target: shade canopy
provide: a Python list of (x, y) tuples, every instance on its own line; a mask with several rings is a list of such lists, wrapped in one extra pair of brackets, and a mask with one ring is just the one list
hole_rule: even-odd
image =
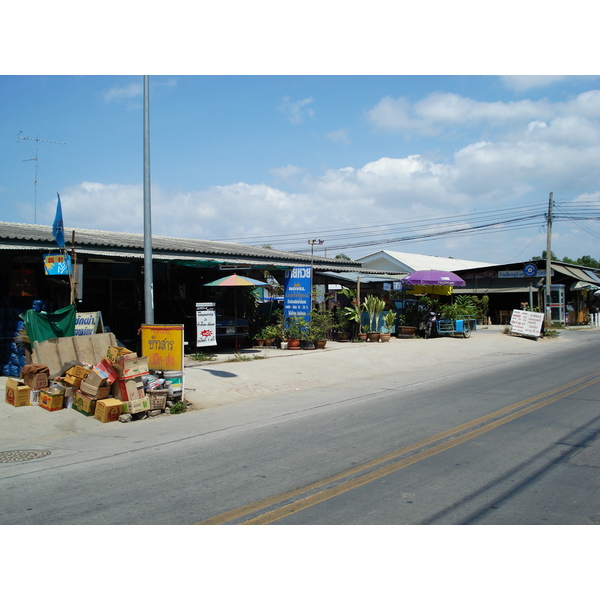
[(464, 280), (457, 275), (449, 271), (433, 270), (423, 270), (413, 272), (403, 279), (403, 283), (414, 285), (439, 286), (446, 286), (463, 287), (466, 285)]
[(203, 285), (207, 286), (232, 287), (245, 286), (252, 286), (256, 287), (269, 285), (267, 283), (247, 277), (239, 276), (235, 273), (233, 274), (205, 284)]

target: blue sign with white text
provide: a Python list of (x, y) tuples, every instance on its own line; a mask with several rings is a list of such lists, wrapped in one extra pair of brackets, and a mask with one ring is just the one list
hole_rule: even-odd
[(284, 320), (293, 317), (308, 318), (311, 308), (312, 274), (312, 267), (295, 267), (286, 271), (284, 283)]

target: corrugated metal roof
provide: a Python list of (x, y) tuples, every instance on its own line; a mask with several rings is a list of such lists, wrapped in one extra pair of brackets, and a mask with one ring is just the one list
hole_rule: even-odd
[[(248, 264), (284, 267), (308, 263), (312, 257), (307, 255), (227, 242), (218, 242), (160, 236), (152, 236), (153, 256), (156, 260), (164, 260), (175, 261), (180, 260), (226, 262), (242, 262), (247, 260)], [(77, 253), (126, 258), (143, 257), (144, 239), (143, 234), (101, 231), (97, 230), (65, 228), (65, 238), (68, 247), (75, 230), (75, 246)], [(56, 249), (51, 226), (0, 222), (0, 249), (27, 250), (36, 249), (52, 251)], [(338, 267), (344, 270), (357, 268), (361, 265), (355, 261), (315, 256), (311, 259), (315, 267), (325, 265), (330, 270)]]
[(391, 265), (397, 266), (399, 270), (412, 271), (435, 269), (451, 271), (465, 269), (492, 266), (494, 264), (481, 261), (475, 261), (428, 255), (391, 251), (382, 251), (358, 259), (356, 259), (366, 265), (373, 263), (377, 263), (378, 268), (382, 268), (382, 264), (386, 262)]

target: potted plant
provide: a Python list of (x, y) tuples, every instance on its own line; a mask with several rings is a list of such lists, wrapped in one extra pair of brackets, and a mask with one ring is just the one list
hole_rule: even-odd
[(374, 342), (379, 341), (379, 317), (385, 306), (385, 302), (381, 299), (372, 295), (368, 295), (363, 302), (363, 307), (369, 316), (369, 328), (368, 337), (369, 341)]
[(380, 338), (381, 342), (389, 342), (395, 323), (396, 315), (391, 309), (384, 315), (383, 319), (386, 330), (386, 332), (381, 333)]
[(422, 314), (417, 303), (406, 305), (405, 307), (398, 317), (398, 325), (396, 328), (396, 337), (401, 338), (411, 338), (415, 336), (417, 328), (422, 318)]
[(321, 349), (325, 347), (328, 335), (334, 324), (333, 317), (329, 311), (313, 309), (310, 314), (310, 320), (307, 328), (309, 332), (309, 336), (315, 344), (315, 347)]
[(359, 330), (362, 317), (363, 310), (359, 306), (353, 305), (344, 308), (344, 313), (355, 331)]
[(264, 346), (273, 346), (277, 337), (279, 336), (279, 330), (277, 325), (268, 325), (264, 327), (260, 334), (261, 334), (264, 341)]
[(286, 319), (284, 332), (284, 336), (288, 343), (288, 349), (295, 349), (300, 348), (300, 344), (303, 334), (303, 329), (305, 326), (305, 320), (303, 317), (291, 316)]
[(335, 318), (336, 322), (335, 327), (337, 331), (337, 341), (341, 341), (343, 342), (349, 340), (349, 330), (351, 321), (350, 320), (347, 313), (343, 310), (337, 310)]
[(362, 325), (360, 333), (358, 335), (360, 341), (367, 341), (368, 337), (368, 332), (369, 328), (368, 324), (363, 324), (365, 325)]
[(260, 347), (264, 346), (264, 338), (262, 330), (261, 330), (253, 336), (254, 341), (255, 341), (257, 346)]

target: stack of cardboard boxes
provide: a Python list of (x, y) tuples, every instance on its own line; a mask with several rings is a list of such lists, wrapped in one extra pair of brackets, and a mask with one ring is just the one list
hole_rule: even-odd
[(150, 410), (166, 408), (167, 390), (145, 391), (143, 377), (149, 375), (148, 362), (147, 357), (138, 357), (136, 353), (121, 347), (109, 347), (103, 359), (96, 365), (74, 364), (52, 382), (49, 381), (48, 368), (41, 365), (22, 373), (23, 381), (8, 379), (6, 385), (6, 401), (16, 407), (36, 404), (48, 410), (57, 410), (71, 406), (75, 410), (86, 416), (93, 416), (101, 422), (117, 421), (121, 414), (139, 415)]

